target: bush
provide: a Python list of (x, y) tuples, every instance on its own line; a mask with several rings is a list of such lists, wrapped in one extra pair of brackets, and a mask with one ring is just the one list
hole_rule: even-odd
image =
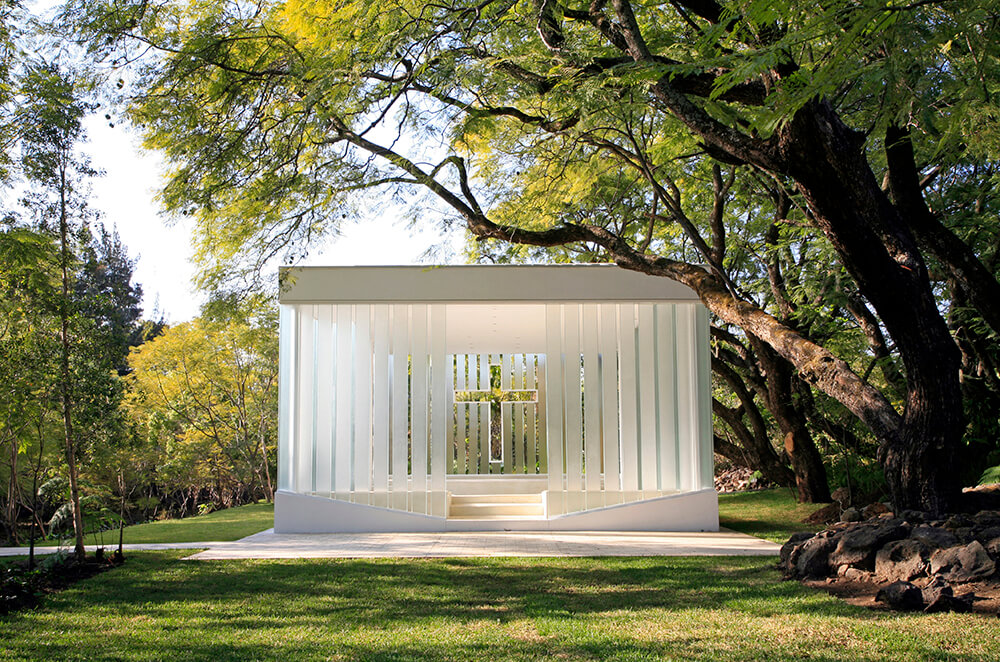
[(1000, 464), (986, 469), (979, 478), (978, 485), (988, 485), (1000, 483)]

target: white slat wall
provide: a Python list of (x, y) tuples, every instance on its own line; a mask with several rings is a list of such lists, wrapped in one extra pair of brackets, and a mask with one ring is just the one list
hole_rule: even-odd
[[(691, 351), (678, 351), (677, 360), (677, 440), (678, 446), (679, 488), (683, 491), (692, 490), (696, 474), (695, 468), (696, 456), (694, 449), (697, 437), (696, 369), (696, 358)], [(690, 348), (695, 334), (694, 305), (679, 304), (675, 306), (676, 324), (676, 340), (678, 348)]]
[(369, 304), (355, 305), (355, 314), (353, 368), (355, 380), (354, 393), (354, 445), (353, 449), (354, 463), (352, 498), (355, 502), (369, 504), (372, 485), (373, 436), (372, 405), (372, 357), (371, 312)]
[[(488, 473), (493, 471), (490, 464), (491, 452), (490, 419), (490, 403), (479, 402), (477, 406), (479, 423), (480, 457), (480, 473)], [(478, 372), (478, 390), (490, 390), (489, 355), (479, 355)]]
[(279, 432), (278, 455), (278, 489), (294, 491), (293, 470), (295, 461), (293, 441), (296, 437), (294, 426), (297, 419), (297, 401), (295, 391), (296, 377), (300, 366), (296, 349), (298, 345), (297, 309), (292, 306), (281, 305), (279, 315)]
[(604, 495), (606, 504), (610, 505), (621, 501), (621, 476), (618, 401), (618, 374), (617, 325), (618, 307), (614, 304), (601, 304), (600, 309), (601, 384), (602, 402), (602, 424)]
[(549, 303), (546, 307), (546, 340), (545, 389), (546, 395), (545, 410), (546, 450), (548, 470), (548, 487), (550, 498), (548, 516), (565, 513), (565, 503), (563, 498), (563, 403), (562, 394), (563, 390), (562, 333), (561, 306)]
[[(446, 517), (446, 474), (548, 473), (549, 516), (677, 491), (712, 487), (709, 327), (708, 312), (698, 304), (545, 304), (545, 354), (447, 354), (447, 306), (416, 304), (281, 306), (279, 405), (283, 413), (279, 437), (279, 487)], [(537, 390), (538, 404), (518, 401), (501, 403), (500, 457), (491, 448), (491, 404), (485, 401), (454, 404), (455, 391), (489, 391), (491, 362), (500, 365), (502, 390)]]
[(391, 507), (398, 510), (406, 510), (408, 506), (407, 500), (409, 451), (408, 436), (408, 401), (409, 311), (407, 305), (395, 304), (393, 308), (392, 333), (392, 374), (391, 398), (392, 416), (391, 441), (392, 455), (391, 459), (392, 473)]
[(336, 309), (336, 394), (334, 398), (336, 410), (334, 460), (333, 475), (334, 473), (333, 490), (338, 499), (350, 499), (352, 463), (352, 401), (351, 396), (353, 384), (352, 373), (353, 338), (352, 321), (353, 307), (349, 305), (338, 305)]
[(427, 513), (426, 497), (428, 470), (428, 427), (429, 399), (427, 339), (427, 305), (415, 305), (411, 306), (411, 382), (410, 399), (411, 421), (411, 459), (410, 510), (414, 512)]
[(535, 428), (539, 473), (547, 474), (548, 461), (547, 434), (548, 427), (547, 420), (547, 408), (546, 387), (547, 383), (546, 370), (546, 354), (535, 355), (537, 361), (535, 379), (538, 386), (538, 403), (536, 413), (537, 418)]
[(563, 318), (563, 367), (564, 387), (563, 396), (565, 401), (564, 437), (567, 501), (566, 508), (567, 512), (574, 512), (584, 508), (583, 495), (584, 486), (583, 473), (583, 436), (580, 335), (580, 305), (564, 305)]
[(313, 472), (315, 478), (314, 491), (323, 496), (330, 496), (333, 489), (334, 420), (337, 413), (336, 406), (342, 396), (341, 392), (333, 393), (334, 381), (334, 353), (335, 343), (333, 319), (335, 309), (327, 305), (316, 308), (315, 347), (315, 362), (316, 408), (314, 413), (315, 427), (314, 467)]
[(635, 305), (622, 303), (619, 307), (619, 376), (620, 390), (619, 405), (622, 487), (624, 500), (635, 500), (639, 487), (639, 467), (637, 416), (636, 352), (634, 331), (635, 317)]
[[(464, 402), (455, 403), (457, 414), (456, 439), (456, 465), (455, 474), (465, 474), (468, 468), (467, 449), (469, 406)], [(456, 355), (457, 365), (455, 391), (463, 391), (468, 389), (468, 355)]]
[[(531, 403), (516, 403), (512, 408), (511, 422), (513, 442), (513, 452), (512, 465), (514, 473), (525, 473), (526, 467), (526, 458), (529, 453), (524, 426), (525, 414), (527, 410), (535, 406)], [(525, 359), (524, 354), (515, 354), (512, 362), (513, 370), (513, 389), (518, 390), (527, 390), (524, 377)]]
[(658, 487), (657, 438), (657, 417), (656, 413), (654, 327), (653, 304), (638, 304), (638, 340), (637, 359), (639, 375), (639, 411), (640, 423), (639, 452), (641, 487), (644, 499), (654, 497)]
[(313, 481), (314, 430), (313, 426), (315, 389), (314, 384), (314, 375), (315, 357), (314, 353), (315, 307), (310, 305), (299, 306), (298, 342), (299, 370), (296, 393), (298, 422), (295, 444), (295, 489), (300, 492), (310, 492), (314, 490)]
[[(515, 403), (500, 403), (500, 418), (501, 428), (500, 432), (501, 446), (501, 458), (504, 473), (508, 475), (512, 473), (514, 465), (513, 434), (513, 412), (519, 405)], [(501, 389), (506, 391), (513, 389), (513, 363), (511, 354), (507, 353), (500, 355), (500, 367)]]
[(431, 305), (430, 311), (431, 408), (430, 471), (430, 496), (428, 513), (434, 516), (443, 517), (447, 515), (446, 490), (446, 475), (451, 436), (446, 433), (446, 427), (450, 429), (453, 412), (452, 397), (449, 387), (452, 363), (446, 352), (446, 330), (447, 326), (446, 309), (445, 305)]
[(390, 369), (389, 360), (391, 355), (389, 305), (374, 305), (373, 349), (373, 395), (372, 418), (373, 425), (372, 444), (372, 488), (373, 492), (372, 505), (386, 507), (390, 505), (387, 500), (390, 450)]
[(697, 435), (697, 454), (700, 459), (700, 474), (694, 486), (697, 489), (708, 489), (714, 487), (714, 447), (712, 427), (711, 392), (710, 322), (707, 307), (694, 305), (696, 318), (695, 345), (698, 358), (696, 369), (698, 387), (695, 395), (698, 403), (699, 424)]
[(584, 463), (586, 498), (585, 508), (600, 507), (604, 505), (601, 489), (601, 466), (602, 460), (601, 437), (601, 419), (602, 401), (600, 389), (599, 342), (599, 312), (597, 304), (586, 304), (582, 307), (582, 319), (581, 332), (583, 364), (584, 446)]
[(658, 415), (658, 435), (660, 470), (660, 489), (666, 491), (676, 490), (678, 485), (677, 472), (676, 403), (675, 401), (676, 383), (676, 366), (674, 340), (674, 306), (659, 304), (655, 306), (656, 322), (657, 409)]
[[(468, 473), (488, 473), (488, 453), (484, 455), (482, 446), (483, 442), (480, 438), (480, 408), (478, 402), (472, 400), (468, 405), (470, 413), (469, 434), (469, 456)], [(469, 390), (479, 390), (479, 356), (470, 356), (469, 363)]]
[[(528, 353), (525, 357), (525, 388), (535, 390), (537, 404), (526, 406), (524, 416), (524, 433), (526, 453), (524, 469), (526, 473), (532, 474), (536, 473), (539, 460), (539, 442), (536, 430), (536, 412), (541, 412), (543, 406), (536, 377), (535, 363), (536, 355)], [(540, 451), (543, 456), (544, 451)]]

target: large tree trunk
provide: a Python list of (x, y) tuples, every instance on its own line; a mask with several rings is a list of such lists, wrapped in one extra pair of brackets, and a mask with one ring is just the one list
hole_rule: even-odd
[[(730, 162), (747, 164), (792, 180), (824, 234), (894, 340), (906, 373), (905, 409), (902, 418), (883, 394), (866, 382), (846, 363), (751, 302), (737, 300), (718, 277), (701, 267), (643, 253), (607, 227), (572, 223), (537, 231), (493, 223), (476, 201), (462, 158), (452, 157), (461, 193), (456, 193), (412, 160), (351, 130), (346, 122), (333, 118), (330, 126), (336, 137), (389, 162), (458, 211), (476, 237), (543, 246), (588, 243), (604, 247), (619, 266), (651, 274), (671, 277), (693, 288), (713, 313), (762, 340), (793, 365), (805, 381), (837, 399), (871, 428), (880, 441), (880, 455), (897, 507), (916, 507), (939, 512), (948, 508), (960, 493), (954, 468), (963, 426), (957, 351), (935, 302), (926, 268), (911, 231), (877, 183), (865, 155), (863, 136), (847, 127), (828, 103), (817, 100), (805, 105), (770, 138), (764, 139), (716, 119), (677, 86), (671, 73), (650, 85), (651, 102), (675, 116), (713, 157)], [(600, 2), (586, 16), (612, 46), (643, 64), (659, 64), (644, 39), (628, 0), (615, 0), (611, 3), (618, 22), (609, 21)]]
[(921, 192), (919, 172), (917, 168), (909, 131), (891, 124), (887, 129), (885, 150), (888, 167), (888, 184), (894, 203), (909, 224), (922, 248), (938, 260), (953, 282), (963, 289), (967, 298), (994, 331), (1000, 333), (1000, 285), (994, 275), (979, 259), (972, 248), (941, 223), (928, 207)]
[[(713, 411), (733, 432), (741, 444), (745, 459), (755, 470), (759, 470), (765, 479), (778, 485), (791, 487), (797, 483), (796, 475), (782, 461), (771, 442), (766, 424), (751, 393), (735, 370), (720, 358), (712, 357), (712, 370), (723, 379), (740, 402), (740, 409), (732, 409), (713, 399)], [(749, 427), (742, 421), (745, 415), (749, 423)]]
[(784, 448), (792, 464), (800, 502), (825, 503), (832, 501), (825, 466), (808, 427), (806, 418), (795, 403), (793, 395), (793, 368), (787, 361), (776, 355), (768, 348), (761, 346), (756, 348), (765, 370), (770, 409), (783, 435)]
[(60, 331), (61, 350), (60, 361), (60, 389), (64, 430), (65, 452), (68, 468), (75, 539), (74, 549), (77, 559), (82, 561), (85, 557), (84, 532), (79, 490), (76, 445), (72, 415), (72, 398), (71, 375), (69, 364), (70, 348), (69, 323), (69, 224), (66, 194), (67, 188), (66, 173), (64, 167), (60, 172), (60, 252), (61, 272)]
[(962, 402), (959, 381), (959, 354), (933, 297), (927, 270), (912, 233), (879, 186), (865, 158), (862, 136), (842, 123), (827, 103), (814, 102), (799, 111), (780, 136), (780, 146), (798, 187), (815, 216), (815, 222), (831, 242), (865, 298), (871, 302), (897, 346), (904, 364), (907, 391), (902, 425), (897, 434), (880, 435), (880, 455), (896, 507), (944, 512), (954, 504), (960, 492), (956, 468), (963, 426)]

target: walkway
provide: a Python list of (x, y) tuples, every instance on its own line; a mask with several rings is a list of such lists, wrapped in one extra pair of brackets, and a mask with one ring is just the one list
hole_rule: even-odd
[[(187, 558), (195, 560), (243, 559), (347, 558), (525, 557), (616, 556), (770, 556), (779, 554), (780, 545), (732, 531), (683, 533), (663, 532), (469, 532), (381, 534), (276, 534), (269, 530), (236, 541), (150, 544), (125, 544), (125, 551), (147, 551), (173, 549), (203, 549)], [(27, 555), (27, 547), (0, 548), (0, 556)], [(58, 550), (53, 547), (36, 547), (36, 554), (49, 554)], [(107, 544), (109, 554), (116, 546)]]
[(587, 556), (694, 556), (777, 555), (780, 545), (728, 530), (715, 533), (577, 532), (467, 532), (382, 534), (276, 534), (269, 530), (232, 543), (214, 546), (189, 558), (199, 560), (261, 558), (401, 558), (424, 557)]
[[(190, 542), (168, 543), (145, 543), (123, 544), (124, 551), (159, 551), (175, 549), (186, 549), (199, 550), (224, 545), (234, 545), (240, 541), (234, 542)], [(35, 546), (35, 555), (44, 555), (53, 554), (62, 551), (67, 553), (72, 552), (72, 544), (63, 547), (51, 546)], [(25, 556), (29, 555), (29, 547), (0, 547), (0, 557)], [(117, 548), (117, 543), (101, 545), (109, 555)], [(97, 545), (86, 545), (86, 552), (93, 553), (99, 546)]]

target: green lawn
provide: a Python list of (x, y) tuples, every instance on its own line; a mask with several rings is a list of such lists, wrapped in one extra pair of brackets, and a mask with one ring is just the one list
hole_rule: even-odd
[[(273, 527), (273, 504), (258, 503), (177, 520), (167, 520), (126, 527), (124, 542), (129, 543), (155, 543), (221, 541), (235, 540)], [(720, 519), (722, 526), (777, 542), (783, 542), (794, 532), (822, 528), (803, 524), (801, 520), (821, 506), (810, 504), (797, 504), (790, 490), (780, 489), (719, 495)], [(111, 547), (117, 543), (117, 532), (104, 532), (103, 543)], [(100, 543), (100, 536), (87, 535), (87, 544)], [(47, 545), (57, 544), (50, 541)]]
[(609, 558), (398, 560), (182, 561), (183, 551), (131, 554), (125, 565), (48, 597), (42, 608), (0, 619), (0, 660), (295, 660), (441, 660), (498, 662), (508, 660), (790, 660), (809, 659), (966, 660), (1000, 659), (1000, 619), (956, 614), (904, 615), (870, 612), (779, 578), (770, 558)]
[(816, 531), (824, 527), (804, 524), (802, 520), (826, 504), (798, 504), (793, 494), (787, 487), (767, 490), (719, 495), (720, 525), (775, 542), (784, 543), (792, 533), (809, 530)]
[[(163, 543), (186, 542), (223, 541), (236, 540), (273, 527), (273, 503), (258, 503), (218, 511), (204, 515), (172, 520), (165, 520), (126, 527), (124, 531), (124, 543)], [(97, 544), (102, 542), (109, 547), (118, 544), (118, 531), (107, 531), (98, 535), (87, 534), (86, 544)], [(47, 541), (44, 545), (56, 545), (59, 541)]]

